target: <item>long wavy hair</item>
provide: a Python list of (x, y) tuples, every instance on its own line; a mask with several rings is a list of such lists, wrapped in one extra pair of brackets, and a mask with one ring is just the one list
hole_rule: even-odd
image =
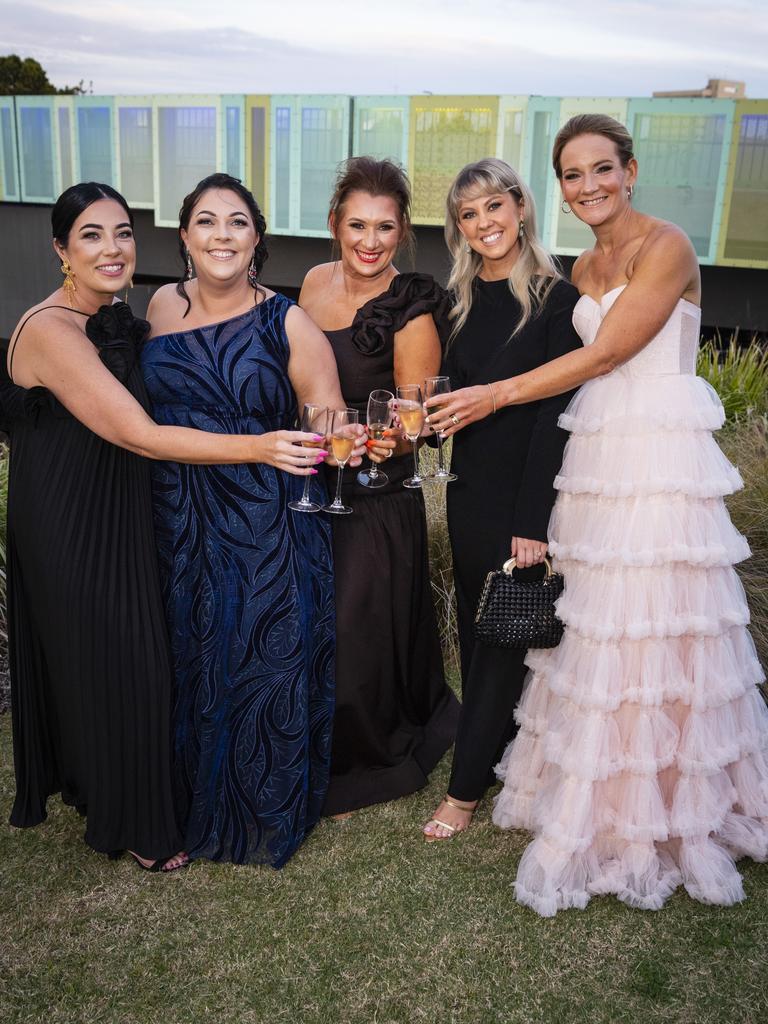
[(521, 315), (509, 338), (518, 334), (529, 320), (541, 310), (552, 288), (562, 275), (553, 257), (544, 247), (538, 237), (535, 202), (529, 188), (513, 168), (504, 161), (496, 158), (487, 158), (462, 168), (448, 191), (445, 238), (453, 262), (447, 287), (453, 296), (453, 304), (449, 314), (452, 324), (451, 339), (455, 336), (466, 322), (472, 305), (474, 281), (482, 267), (482, 257), (469, 247), (459, 228), (459, 211), (461, 203), (466, 199), (509, 192), (523, 208), (524, 228), (520, 236), (520, 255), (509, 273), (508, 286), (521, 306)]

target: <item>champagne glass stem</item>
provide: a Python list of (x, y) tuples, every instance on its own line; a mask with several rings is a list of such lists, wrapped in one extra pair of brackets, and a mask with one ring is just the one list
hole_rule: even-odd
[(441, 434), (437, 431), (438, 461), (438, 473), (441, 475), (445, 474), (444, 458), (443, 453), (443, 440)]
[(371, 464), (371, 467), (369, 471), (369, 478), (375, 480), (378, 476), (378, 466), (369, 456), (369, 460)]
[(418, 452), (418, 442), (416, 438), (412, 442), (413, 448), (414, 470), (414, 479), (416, 480), (420, 479), (419, 475)]
[(309, 475), (305, 479), (301, 501), (302, 504), (309, 504), (309, 494), (311, 478)]
[(337, 483), (335, 496), (333, 504), (336, 505), (341, 505), (342, 480), (343, 478), (343, 465), (339, 462), (338, 467)]

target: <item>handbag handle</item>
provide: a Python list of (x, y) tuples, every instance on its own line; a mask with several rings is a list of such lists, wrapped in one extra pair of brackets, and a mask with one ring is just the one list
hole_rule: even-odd
[[(503, 564), (502, 568), (504, 572), (511, 575), (517, 564), (515, 557), (511, 557)], [(546, 579), (553, 575), (553, 571), (551, 561), (545, 556), (544, 561), (546, 569)]]

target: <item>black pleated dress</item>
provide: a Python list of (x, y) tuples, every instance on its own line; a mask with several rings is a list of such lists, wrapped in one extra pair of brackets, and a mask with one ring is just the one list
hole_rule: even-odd
[[(46, 388), (19, 388), (9, 379), (4, 352), (0, 361), (0, 406), (3, 424), (11, 439), (7, 540), (9, 640), (16, 793), (10, 820), (17, 827), (33, 826), (45, 820), (47, 798), (56, 792), (87, 817), (85, 842), (100, 853), (128, 848), (147, 858), (164, 858), (183, 848), (172, 797), (170, 740), (171, 666), (155, 549), (148, 461), (101, 439), (73, 417)], [(137, 360), (138, 348), (150, 325), (133, 317), (127, 305), (105, 306), (86, 322), (86, 332), (109, 369), (144, 407), (148, 405)]]
[[(412, 456), (408, 454), (388, 460), (380, 467), (390, 479), (387, 486), (371, 490), (355, 482), (360, 467), (344, 469), (343, 502), (355, 509), (352, 515), (332, 516), (336, 593), (336, 699), (330, 781), (324, 814), (341, 813), (407, 795), (425, 786), (431, 771), (454, 740), (459, 704), (446, 683), (430, 583), (426, 524), (422, 491), (403, 488), (403, 481), (412, 474)], [(360, 422), (365, 424), (368, 396), (374, 388), (394, 392), (394, 335), (416, 316), (440, 311), (445, 295), (428, 275), (402, 274), (395, 277), (387, 291), (362, 306), (349, 328), (325, 332), (334, 350), (343, 394), (349, 407), (360, 410)], [(335, 480), (335, 470), (328, 476), (331, 493)]]

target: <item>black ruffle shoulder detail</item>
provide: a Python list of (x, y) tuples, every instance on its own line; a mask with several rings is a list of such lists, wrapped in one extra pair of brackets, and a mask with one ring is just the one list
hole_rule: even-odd
[(137, 360), (140, 346), (149, 334), (150, 326), (148, 322), (135, 316), (128, 305), (122, 301), (109, 305), (104, 305), (85, 322), (85, 334), (98, 350), (102, 361), (118, 380), (125, 383)]
[(430, 275), (418, 273), (406, 273), (395, 276), (386, 292), (372, 299), (358, 310), (351, 326), (352, 344), (363, 355), (374, 355), (380, 352), (390, 343), (393, 336), (414, 318), (429, 313), (434, 319), (442, 341), (447, 335), (450, 301), (447, 293)]

